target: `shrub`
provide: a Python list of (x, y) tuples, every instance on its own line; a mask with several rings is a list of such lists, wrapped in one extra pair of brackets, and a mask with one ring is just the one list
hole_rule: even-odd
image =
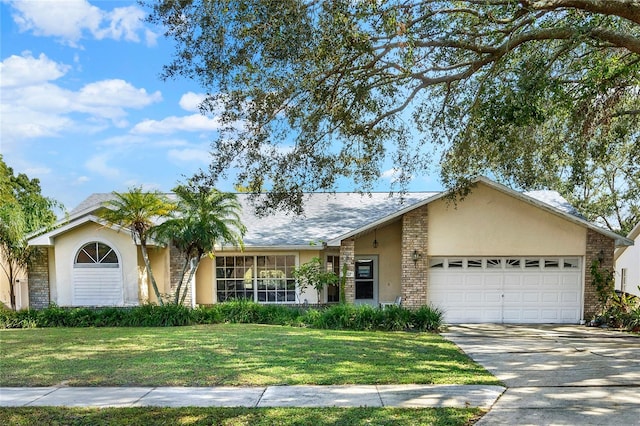
[(392, 305), (386, 307), (382, 310), (384, 314), (384, 317), (382, 325), (382, 329), (389, 331), (396, 331), (409, 329), (411, 325), (411, 311), (405, 308), (399, 307), (401, 306)]
[(226, 302), (220, 304), (220, 310), (224, 321), (231, 323), (257, 323), (259, 316), (258, 312), (261, 305), (245, 299), (239, 299)]
[(437, 332), (442, 327), (443, 317), (443, 311), (438, 308), (430, 306), (423, 306), (412, 313), (412, 322), (414, 330), (423, 331), (432, 331)]
[(14, 311), (4, 307), (0, 306), (0, 328), (4, 329), (15, 328), (37, 328), (37, 311), (33, 310), (26, 310)]
[(194, 309), (191, 313), (192, 322), (196, 324), (216, 324), (224, 322), (224, 319), (220, 308), (221, 304), (215, 304), (217, 305), (205, 306), (201, 306)]
[(415, 311), (396, 306), (392, 306), (382, 309), (366, 305), (339, 304), (323, 309), (311, 309), (282, 305), (267, 304), (263, 305), (248, 300), (236, 300), (209, 306), (205, 306), (194, 309), (181, 305), (169, 304), (162, 305), (146, 304), (134, 307), (74, 308), (65, 308), (53, 305), (41, 310), (27, 310), (16, 312), (6, 309), (0, 309), (0, 328), (67, 327), (151, 327), (182, 326), (192, 324), (243, 323), (253, 323), (277, 325), (302, 326), (325, 329), (366, 330), (378, 330), (397, 331), (404, 330), (437, 331), (442, 324), (442, 313), (438, 309), (423, 307)]

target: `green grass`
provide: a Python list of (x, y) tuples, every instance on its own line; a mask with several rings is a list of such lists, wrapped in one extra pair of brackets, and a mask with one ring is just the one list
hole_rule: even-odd
[(40, 407), (0, 408), (0, 424), (20, 426), (43, 425), (142, 425), (229, 425), (238, 426), (249, 425), (253, 426), (270, 425), (363, 425), (367, 424), (386, 425), (470, 425), (484, 413), (478, 409), (453, 409), (449, 408), (427, 409), (355, 408), (204, 408), (124, 408), (88, 409)]
[(500, 382), (458, 350), (456, 346), (436, 334), (426, 333), (337, 331), (248, 324), (220, 324), (167, 328), (63, 328), (0, 330), (0, 386), (49, 386), (62, 383), (72, 386), (259, 386), (281, 384), (401, 384), (405, 383), (436, 384), (496, 384)]

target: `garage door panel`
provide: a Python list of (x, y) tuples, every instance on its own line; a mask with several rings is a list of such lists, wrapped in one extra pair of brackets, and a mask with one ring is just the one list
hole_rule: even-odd
[(561, 302), (564, 303), (579, 303), (579, 293), (577, 292), (561, 292)]
[(560, 295), (557, 293), (553, 292), (553, 293), (549, 292), (546, 292), (542, 293), (542, 303), (545, 304), (552, 304), (557, 305), (560, 301)]
[(540, 294), (537, 292), (522, 292), (521, 295), (521, 299), (523, 303), (532, 303), (536, 304), (540, 302)]
[(582, 273), (579, 268), (564, 270), (560, 268), (522, 268), (506, 267), (501, 268), (492, 267), (482, 269), (475, 267), (471, 270), (466, 268), (440, 269), (430, 271), (429, 280), (429, 299), (431, 303), (444, 309), (446, 322), (454, 323), (467, 322), (545, 323), (577, 323), (581, 316)]

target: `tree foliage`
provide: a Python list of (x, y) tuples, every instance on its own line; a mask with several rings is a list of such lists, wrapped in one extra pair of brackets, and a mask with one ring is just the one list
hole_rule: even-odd
[(27, 175), (22, 173), (15, 175), (13, 169), (7, 166), (0, 154), (0, 267), (7, 277), (9, 284), (9, 297), (12, 310), (16, 308), (15, 291), (16, 280), (20, 271), (26, 269), (33, 256), (33, 251), (27, 244), (27, 235), (40, 229), (52, 226), (56, 220), (54, 209), (63, 207), (58, 202), (42, 195), (39, 179), (30, 179)]
[[(211, 93), (201, 107), (205, 114), (219, 114), (224, 127), (213, 146), (214, 155), (208, 172), (199, 176), (213, 183), (233, 167), (238, 173), (238, 182), (255, 193), (270, 188), (265, 207), (300, 209), (302, 191), (333, 190), (340, 178), (347, 177), (365, 191), (380, 177), (383, 161), (393, 159), (396, 180), (402, 189), (413, 176), (425, 171), (441, 154), (443, 182), (451, 189), (465, 188), (473, 175), (486, 172), (519, 189), (554, 187), (584, 203), (583, 211), (596, 218), (623, 215), (611, 228), (625, 228), (630, 220), (637, 220), (637, 153), (640, 104), (640, 2), (633, 0), (501, 0), (469, 1), (347, 0), (323, 1), (281, 0), (159, 0), (148, 2), (152, 12), (148, 20), (163, 25), (167, 35), (176, 41), (175, 59), (165, 67), (164, 77), (182, 76), (198, 80)], [(607, 162), (612, 157), (620, 161), (614, 171)], [(591, 195), (602, 192), (602, 207)]]
[(213, 256), (217, 244), (231, 244), (237, 247), (243, 248), (242, 238), (247, 230), (241, 221), (241, 207), (235, 194), (228, 193), (187, 185), (179, 185), (173, 190), (178, 198), (176, 209), (173, 217), (152, 230), (153, 235), (161, 241), (172, 244), (180, 251), (184, 259), (183, 266), (174, 296), (174, 303), (183, 304), (188, 291), (188, 286), (194, 278), (201, 260), (206, 255)]
[(134, 241), (140, 244), (143, 260), (145, 264), (146, 271), (159, 304), (163, 305), (163, 300), (158, 288), (156, 280), (154, 276), (149, 258), (147, 246), (151, 231), (161, 220), (168, 218), (175, 207), (163, 194), (157, 191), (143, 191), (141, 187), (134, 187), (123, 193), (113, 192), (114, 198), (105, 203), (105, 208), (99, 212), (100, 217), (110, 225), (118, 225), (128, 229)]

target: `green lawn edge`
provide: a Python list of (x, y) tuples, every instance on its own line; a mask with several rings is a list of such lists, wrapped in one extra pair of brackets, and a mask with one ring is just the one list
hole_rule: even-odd
[(0, 424), (16, 426), (31, 426), (35, 424), (50, 425), (98, 426), (105, 425), (181, 425), (198, 426), (202, 425), (241, 426), (293, 425), (300, 426), (339, 425), (362, 425), (366, 424), (385, 425), (426, 425), (459, 426), (470, 425), (476, 422), (486, 412), (476, 408), (457, 409), (453, 408), (404, 409), (398, 408), (231, 408), (205, 407), (168, 408), (148, 407), (124, 408), (101, 408), (31, 407), (6, 408), (0, 408)]
[(232, 386), (374, 384), (477, 384), (501, 385), (500, 381), (468, 357), (456, 346), (438, 334), (407, 332), (374, 332), (310, 329), (295, 327), (247, 324), (217, 324), (179, 327), (147, 328), (61, 328), (0, 330), (0, 386)]

